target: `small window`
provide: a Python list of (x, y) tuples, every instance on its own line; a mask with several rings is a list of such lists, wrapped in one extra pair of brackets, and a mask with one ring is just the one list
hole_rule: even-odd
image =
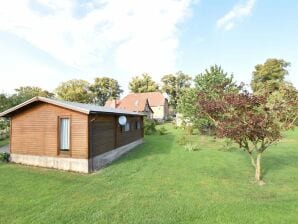
[(130, 123), (127, 122), (125, 125), (125, 132), (128, 132), (130, 129)]
[(141, 129), (141, 125), (140, 121), (137, 121), (136, 126), (137, 124), (137, 129), (136, 127), (137, 130)]
[(59, 147), (61, 151), (69, 151), (70, 149), (70, 119), (68, 118), (60, 118), (59, 129), (59, 143), (60, 143)]

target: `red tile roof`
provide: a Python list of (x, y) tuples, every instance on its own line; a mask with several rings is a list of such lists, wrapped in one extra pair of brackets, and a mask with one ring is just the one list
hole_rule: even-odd
[(151, 107), (159, 106), (163, 106), (165, 103), (166, 98), (164, 97), (162, 93), (158, 92), (149, 92), (147, 93), (133, 93), (129, 94), (126, 96), (121, 100), (109, 100), (106, 102), (105, 107), (124, 109), (131, 111), (138, 112), (142, 112), (146, 110), (146, 105), (148, 104), (151, 111)]
[(144, 100), (148, 99), (149, 103), (150, 106), (153, 107), (157, 106), (161, 106), (165, 104), (165, 98), (162, 93), (158, 92), (149, 92), (145, 93), (132, 93), (128, 95), (121, 100), (121, 102), (125, 100), (126, 101), (134, 101), (135, 99)]
[(117, 107), (118, 108), (123, 109), (125, 108), (127, 110), (137, 112), (142, 112), (146, 111), (146, 105), (151, 109), (150, 107), (147, 99), (140, 99), (137, 97), (128, 97), (130, 98), (124, 97), (126, 98), (122, 99), (120, 103)]

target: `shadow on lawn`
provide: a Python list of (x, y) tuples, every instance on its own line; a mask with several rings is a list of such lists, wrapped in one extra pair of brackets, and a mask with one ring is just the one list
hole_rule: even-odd
[(285, 167), (290, 166), (297, 166), (298, 162), (298, 155), (294, 153), (287, 153), (283, 154), (273, 154), (271, 155), (269, 154), (263, 157), (262, 162), (263, 162), (262, 173), (263, 171), (263, 176), (266, 176), (268, 172), (269, 173), (276, 170), (279, 170)]
[(175, 141), (175, 137), (172, 133), (168, 133), (164, 135), (153, 134), (155, 135), (145, 136), (144, 141), (144, 143), (138, 146), (134, 149), (119, 159), (115, 164), (124, 162), (128, 162), (132, 160), (141, 159), (152, 155), (165, 154), (169, 154), (172, 149), (173, 144)]

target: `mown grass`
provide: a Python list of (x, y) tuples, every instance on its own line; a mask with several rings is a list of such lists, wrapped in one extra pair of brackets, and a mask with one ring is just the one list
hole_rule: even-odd
[(287, 132), (284, 140), (264, 154), (263, 163), (263, 172), (266, 185), (260, 186), (253, 182), (253, 171), (246, 154), (238, 150), (225, 150), (223, 141), (206, 137), (193, 136), (192, 140), (200, 144), (200, 151), (194, 152), (187, 152), (177, 142), (183, 131), (172, 129), (170, 125), (166, 125), (167, 134), (162, 136), (156, 135), (146, 137), (146, 142), (108, 167), (97, 173), (89, 175), (78, 174), (46, 169), (29, 167), (13, 164), (0, 164), (0, 223), (151, 223), (280, 223), (298, 223), (298, 129), (294, 132)]

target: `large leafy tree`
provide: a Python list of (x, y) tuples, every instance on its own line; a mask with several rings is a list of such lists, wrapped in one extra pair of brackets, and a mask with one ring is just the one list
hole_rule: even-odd
[(166, 92), (170, 98), (169, 104), (175, 109), (176, 109), (178, 100), (181, 95), (183, 91), (191, 86), (191, 82), (192, 78), (188, 75), (183, 73), (183, 72), (180, 71), (175, 74), (176, 75), (170, 74), (166, 75), (162, 77), (161, 82), (162, 80), (162, 91)]
[(129, 83), (129, 90), (132, 92), (137, 93), (152, 92), (159, 91), (159, 87), (158, 85), (152, 78), (149, 74), (145, 73), (140, 76), (137, 76), (133, 77)]
[(10, 106), (14, 106), (19, 104), (25, 101), (37, 96), (48, 97), (53, 97), (54, 95), (54, 94), (50, 92), (39, 87), (33, 86), (22, 86), (16, 89), (15, 90), (15, 94), (14, 94), (9, 97), (8, 98)]
[(183, 117), (188, 120), (189, 120), (204, 133), (211, 134), (214, 127), (213, 121), (207, 116), (204, 113), (200, 112), (200, 108), (197, 105), (198, 97), (196, 93), (200, 91), (204, 92), (209, 99), (216, 99), (220, 97), (222, 92), (228, 93), (229, 92), (237, 92), (239, 91), (234, 81), (233, 80), (233, 76), (227, 73), (219, 66), (213, 65), (203, 73), (196, 76), (194, 82), (195, 86), (191, 89), (187, 89), (182, 93), (180, 98), (178, 101), (178, 111), (183, 114)]
[(90, 87), (90, 89), (93, 93), (95, 97), (95, 102), (103, 106), (109, 98), (114, 99), (121, 97), (120, 96), (120, 95), (123, 91), (120, 86), (117, 80), (111, 78), (105, 77), (98, 77), (96, 78), (95, 78), (94, 82)]
[[(0, 93), (0, 112), (4, 111), (12, 106), (8, 96), (7, 95), (2, 93), (1, 95)], [(0, 130), (5, 129), (8, 127), (9, 123), (7, 119), (1, 118), (0, 119)]]
[(55, 90), (56, 95), (57, 93), (58, 98), (68, 101), (71, 101), (83, 103), (92, 103), (93, 101), (93, 94), (90, 90), (90, 85), (87, 81), (78, 79), (74, 79), (61, 83)]
[[(53, 97), (54, 95), (55, 94), (49, 92), (49, 91), (43, 89), (35, 86), (22, 86), (16, 89), (15, 88), (15, 93), (12, 95), (0, 94), (0, 111), (3, 111), (9, 108), (17, 105), (24, 102), (25, 101), (37, 96), (48, 97)], [(2, 119), (1, 121), (0, 119), (0, 129), (4, 128), (8, 126), (8, 122), (6, 119)]]
[(9, 96), (5, 95), (7, 94), (2, 93), (1, 95), (0, 93), (0, 112), (4, 111), (12, 106), (10, 100), (9, 101)]
[(195, 85), (195, 89), (199, 91), (203, 91), (207, 94), (209, 98), (216, 98), (221, 94), (217, 91), (232, 92), (236, 91), (238, 90), (236, 85), (234, 81), (233, 80), (233, 75), (226, 72), (220, 67), (222, 66), (214, 65), (209, 68), (210, 69), (205, 69), (205, 72), (200, 74), (196, 76), (194, 81)]
[(261, 95), (256, 95), (244, 90), (240, 92), (225, 92), (219, 89), (220, 97), (216, 98), (211, 98), (203, 91), (199, 91), (198, 96), (198, 106), (201, 112), (208, 116), (214, 123), (216, 127), (216, 135), (219, 137), (226, 137), (236, 142), (243, 151), (247, 152), (250, 157), (252, 165), (255, 167), (255, 180), (259, 183), (263, 183), (261, 180), (261, 159), (262, 153), (266, 150), (273, 144), (277, 143), (282, 137), (281, 132), (290, 128), (293, 127), (294, 123), (297, 118), (298, 108), (298, 92), (290, 87), (288, 86), (283, 86), (282, 91), (272, 94), (268, 92), (268, 93)]
[(191, 123), (194, 127), (199, 128), (204, 125), (204, 120), (203, 120), (198, 116), (199, 112), (197, 105), (197, 90), (194, 88), (187, 88), (182, 91), (180, 96), (177, 102), (177, 111), (183, 115), (183, 119), (184, 123)]
[(251, 86), (254, 92), (258, 92), (262, 93), (264, 91), (271, 92), (276, 91), (278, 90), (281, 83), (285, 81), (285, 77), (288, 73), (287, 69), (290, 65), (290, 63), (285, 61), (282, 59), (280, 59), (271, 58), (266, 60), (264, 64), (259, 64), (255, 66), (255, 70), (253, 72), (253, 77), (251, 82)]

